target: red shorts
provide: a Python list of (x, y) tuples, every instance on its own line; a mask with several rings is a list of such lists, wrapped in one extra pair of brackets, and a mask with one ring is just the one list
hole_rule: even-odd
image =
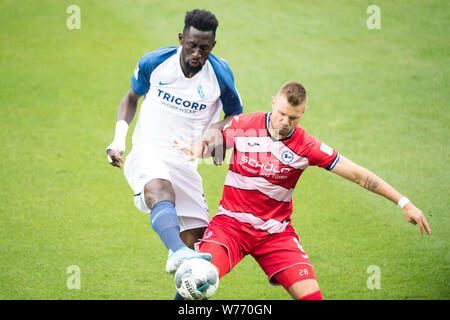
[[(269, 282), (274, 285), (282, 284), (287, 289), (295, 282), (307, 279), (316, 279), (313, 269), (308, 257), (299, 243), (299, 238), (296, 233), (294, 228), (289, 224), (284, 232), (279, 233), (269, 234), (268, 232), (256, 229), (250, 225), (239, 221), (231, 217), (223, 215), (214, 216), (201, 240), (197, 245), (198, 251), (211, 253), (212, 257), (212, 263), (219, 268), (221, 277), (229, 271), (248, 254), (254, 257), (268, 277)], [(284, 276), (277, 279), (277, 273)]]

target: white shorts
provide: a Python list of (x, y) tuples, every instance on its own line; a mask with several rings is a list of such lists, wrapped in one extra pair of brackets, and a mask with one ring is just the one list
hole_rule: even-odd
[(162, 152), (140, 152), (133, 149), (125, 160), (124, 169), (124, 174), (134, 193), (134, 202), (136, 207), (140, 210), (147, 213), (151, 211), (147, 206), (144, 200), (144, 186), (150, 181), (154, 179), (162, 179), (170, 181), (175, 191), (175, 205), (180, 224), (180, 232), (185, 230), (203, 227), (207, 227), (209, 223), (209, 210), (204, 196), (201, 176), (197, 173), (197, 164), (184, 160), (180, 160), (163, 156)]

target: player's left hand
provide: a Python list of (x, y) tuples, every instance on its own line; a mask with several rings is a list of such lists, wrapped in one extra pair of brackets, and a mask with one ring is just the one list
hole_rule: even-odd
[(410, 202), (404, 206), (402, 210), (405, 217), (410, 223), (415, 224), (419, 227), (422, 237), (424, 234), (424, 229), (429, 234), (431, 234), (431, 228), (430, 228), (426, 219), (422, 211), (416, 207), (413, 203)]

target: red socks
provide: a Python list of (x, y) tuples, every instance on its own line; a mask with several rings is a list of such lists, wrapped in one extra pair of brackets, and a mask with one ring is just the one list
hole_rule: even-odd
[(322, 295), (320, 290), (318, 290), (314, 292), (306, 295), (300, 298), (299, 300), (323, 300)]

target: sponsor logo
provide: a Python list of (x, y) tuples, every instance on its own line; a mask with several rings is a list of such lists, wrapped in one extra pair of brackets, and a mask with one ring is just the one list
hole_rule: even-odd
[(294, 170), (293, 168), (281, 168), (277, 166), (272, 163), (261, 163), (255, 159), (249, 157), (245, 155), (241, 155), (241, 163), (243, 164), (247, 164), (252, 167), (266, 171), (276, 173), (281, 173), (283, 174), (288, 173)]
[(165, 82), (159, 81), (159, 85), (163, 86), (165, 85), (172, 84), (169, 82)]
[(160, 212), (159, 214), (158, 214), (153, 217), (152, 216), (151, 223), (152, 227), (154, 223), (161, 214)]
[(297, 245), (299, 249), (303, 254), (302, 255), (303, 258), (308, 259), (308, 257), (305, 252), (303, 248), (299, 242), (296, 238), (293, 238), (293, 240)]
[(158, 97), (162, 99), (162, 100), (179, 106), (183, 106), (185, 108), (189, 108), (192, 110), (197, 110), (202, 111), (200, 110), (206, 109), (207, 106), (205, 104), (201, 104), (180, 98), (173, 95), (160, 89), (158, 89)]
[(256, 142), (248, 142), (248, 144), (250, 147), (259, 146), (260, 146), (260, 144)]
[(189, 281), (192, 275), (192, 270), (189, 270), (183, 274), (182, 279), (183, 279), (182, 282), (184, 282), (187, 290), (191, 295), (193, 297), (199, 296), (198, 295), (196, 292), (196, 288), (194, 288), (192, 281)]
[(333, 151), (333, 149), (324, 143), (322, 142), (320, 147), (321, 148), (319, 149), (330, 156), (332, 155)]
[(213, 233), (214, 232), (210, 231), (205, 235), (204, 239), (207, 239), (211, 237)]

